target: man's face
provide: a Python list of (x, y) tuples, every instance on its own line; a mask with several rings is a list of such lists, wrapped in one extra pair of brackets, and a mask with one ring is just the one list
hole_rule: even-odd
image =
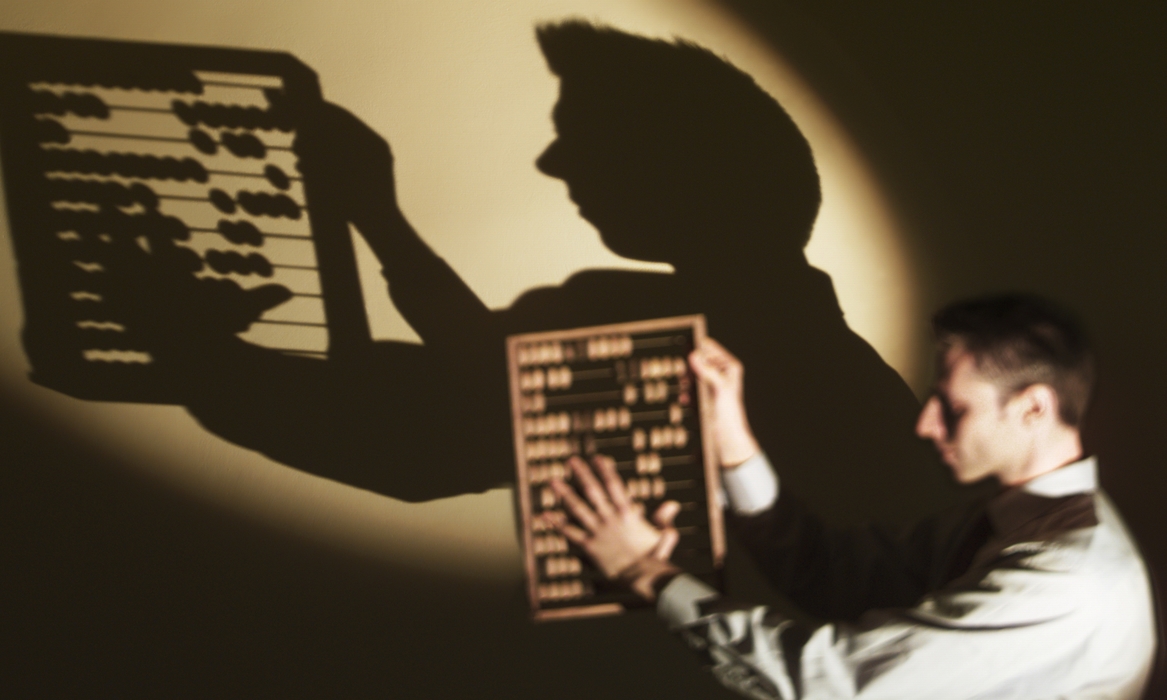
[(972, 483), (988, 477), (1011, 474), (1024, 459), (1026, 440), (1018, 402), (1007, 400), (999, 387), (980, 372), (972, 355), (958, 347), (952, 347), (943, 357), (941, 374), (933, 394), (925, 404), (917, 422), (916, 432), (920, 437), (932, 440), (944, 461), (952, 468), (955, 478), (961, 483)]

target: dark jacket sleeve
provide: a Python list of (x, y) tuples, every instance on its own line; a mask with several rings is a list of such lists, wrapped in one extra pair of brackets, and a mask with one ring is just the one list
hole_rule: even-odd
[(853, 620), (869, 609), (912, 606), (926, 593), (941, 584), (952, 553), (952, 543), (960, 539), (970, 517), (966, 511), (929, 518), (907, 528), (870, 523), (836, 530), (811, 513), (798, 497), (784, 489), (773, 506), (753, 516), (729, 514), (730, 526), (768, 580), (807, 613), (828, 620)]

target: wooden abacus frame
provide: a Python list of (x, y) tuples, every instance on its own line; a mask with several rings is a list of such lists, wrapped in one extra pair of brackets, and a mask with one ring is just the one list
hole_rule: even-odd
[[(507, 338), (507, 357), (516, 460), (517, 488), (521, 519), (521, 537), (527, 588), (533, 618), (537, 621), (545, 621), (618, 614), (638, 605), (633, 601), (581, 602), (577, 605), (546, 606), (541, 602), (539, 564), (535, 550), (533, 529), (534, 517), (531, 470), (526, 450), (528, 436), (524, 428), (524, 406), (523, 367), (534, 363), (521, 361), (522, 349), (537, 344), (558, 343), (598, 337), (645, 335), (665, 331), (680, 331), (691, 334), (693, 348), (705, 338), (705, 319), (701, 314), (556, 331), (514, 335)], [(696, 398), (697, 408), (695, 412), (700, 438), (700, 472), (704, 478), (705, 523), (708, 528), (709, 564), (712, 572), (702, 578), (719, 587), (725, 551), (724, 527), (721, 509), (715, 492), (720, 478), (710, 426), (710, 404), (705, 387), (697, 381), (686, 363), (686, 375)]]

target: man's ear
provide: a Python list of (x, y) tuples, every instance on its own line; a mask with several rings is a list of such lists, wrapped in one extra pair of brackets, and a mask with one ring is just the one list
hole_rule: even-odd
[(1059, 415), (1059, 403), (1057, 394), (1051, 385), (1040, 383), (1035, 383), (1018, 392), (1009, 402), (1015, 403), (1023, 423), (1031, 424), (1050, 419), (1057, 419)]

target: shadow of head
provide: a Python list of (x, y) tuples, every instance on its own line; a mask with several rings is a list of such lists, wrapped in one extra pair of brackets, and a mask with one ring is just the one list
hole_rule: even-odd
[(540, 26), (536, 35), (552, 72), (561, 79), (561, 93), (552, 115), (558, 136), (537, 160), (539, 170), (564, 181), (582, 217), (595, 225), (608, 248), (627, 258), (671, 263), (678, 267), (736, 262), (744, 256), (783, 257), (799, 253), (807, 242), (821, 199), (818, 177), (809, 145), (782, 107), (746, 74), (705, 49), (685, 41), (654, 40), (575, 20)]

